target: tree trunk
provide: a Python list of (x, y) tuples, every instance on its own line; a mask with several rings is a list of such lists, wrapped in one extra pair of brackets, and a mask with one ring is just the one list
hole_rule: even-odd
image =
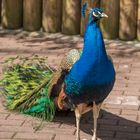
[(137, 38), (140, 42), (140, 0), (138, 0), (138, 20), (137, 24), (138, 22), (137, 27)]
[(40, 29), (41, 28), (41, 24), (42, 10), (42, 1), (40, 0), (24, 0), (23, 7), (23, 26), (25, 30), (30, 31), (35, 31)]
[(3, 0), (2, 3), (2, 25), (4, 28), (13, 29), (17, 29), (22, 27), (23, 9), (23, 0)]
[[(86, 25), (88, 21), (88, 15), (89, 13), (86, 9), (85, 14), (85, 18), (81, 17), (81, 21), (80, 34), (82, 37), (84, 34)], [(100, 1), (98, 0), (88, 0), (86, 1), (90, 6), (91, 8), (96, 7), (100, 7)], [(81, 0), (81, 7), (82, 7), (85, 1), (86, 0)]]
[(136, 38), (137, 22), (137, 0), (120, 0), (120, 24), (119, 35), (120, 39), (125, 40), (132, 40)]
[(102, 19), (100, 23), (101, 28), (103, 33), (104, 38), (110, 39), (114, 39), (118, 37), (119, 29), (119, 13), (120, 1), (118, 0), (110, 0), (104, 1), (106, 0), (101, 0), (101, 7), (108, 16), (108, 20), (107, 18)]
[(62, 0), (43, 0), (43, 27), (44, 31), (51, 33), (61, 32), (59, 31), (61, 31), (62, 17)]
[(63, 19), (62, 26), (62, 32), (66, 34), (71, 35), (79, 34), (80, 32), (80, 23), (81, 7), (81, 0), (63, 0), (63, 16), (62, 21)]

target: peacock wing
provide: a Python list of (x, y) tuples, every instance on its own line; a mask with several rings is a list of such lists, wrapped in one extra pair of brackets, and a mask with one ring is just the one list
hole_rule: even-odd
[(67, 75), (72, 66), (80, 57), (80, 52), (78, 50), (74, 49), (71, 50), (65, 54), (59, 66), (57, 71), (54, 73), (50, 84), (48, 90), (48, 95), (54, 97), (59, 96), (59, 94), (61, 90), (65, 76)]

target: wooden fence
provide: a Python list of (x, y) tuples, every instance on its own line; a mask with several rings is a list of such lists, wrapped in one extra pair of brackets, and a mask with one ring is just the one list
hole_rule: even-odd
[[(85, 21), (81, 17), (81, 6), (85, 0), (0, 0), (1, 24), (3, 28), (10, 29), (17, 29), (22, 28), (27, 31), (36, 31), (42, 29), (46, 32), (52, 33), (61, 32), (65, 34), (72, 35), (79, 34), (84, 35)], [(104, 37), (110, 39), (114, 39), (119, 38), (123, 40), (131, 40), (136, 39), (140, 40), (140, 0), (86, 0), (91, 6), (95, 6), (95, 5), (104, 9), (105, 13), (107, 13), (109, 17), (108, 19), (102, 19), (100, 23), (103, 33)], [(86, 22), (88, 15), (86, 12)]]

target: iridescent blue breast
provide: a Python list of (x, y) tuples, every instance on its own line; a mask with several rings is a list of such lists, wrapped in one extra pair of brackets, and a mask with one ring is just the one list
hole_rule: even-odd
[(110, 92), (113, 87), (115, 79), (115, 71), (112, 63), (108, 58), (107, 54), (106, 53), (105, 47), (101, 31), (100, 30), (96, 23), (91, 23), (87, 26), (84, 38), (84, 46), (82, 54), (80, 58), (72, 67), (72, 68), (67, 76), (66, 75), (65, 82), (65, 92), (71, 99), (74, 104), (80, 103), (94, 101), (99, 102), (105, 99), (106, 97)]

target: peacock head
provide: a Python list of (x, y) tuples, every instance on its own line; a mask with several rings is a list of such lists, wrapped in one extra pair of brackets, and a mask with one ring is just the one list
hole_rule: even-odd
[(109, 17), (103, 12), (103, 9), (99, 8), (90, 8), (88, 4), (85, 2), (82, 8), (82, 17), (85, 17), (85, 10), (87, 9), (89, 13), (88, 23), (96, 22), (100, 19), (105, 17)]
[(91, 11), (91, 12), (89, 16), (92, 16), (90, 17), (94, 20), (99, 20), (99, 19), (104, 17), (108, 17), (103, 11), (102, 9), (98, 8), (93, 8)]

